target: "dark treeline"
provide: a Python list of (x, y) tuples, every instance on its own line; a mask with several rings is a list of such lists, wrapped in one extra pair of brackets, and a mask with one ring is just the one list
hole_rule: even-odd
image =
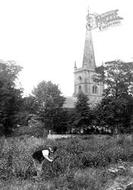
[(42, 134), (42, 131), (46, 130), (50, 130), (56, 133), (87, 133), (85, 134), (94, 133), (127, 133), (132, 132), (133, 124), (133, 63), (125, 63), (119, 60), (117, 61), (107, 62), (104, 66), (96, 67), (96, 73), (97, 73), (95, 78), (96, 82), (102, 81), (106, 88), (105, 88), (102, 101), (94, 107), (91, 107), (88, 102), (89, 102), (88, 97), (82, 93), (78, 94), (76, 103), (75, 104), (75, 108), (71, 109), (62, 108), (66, 98), (62, 96), (62, 94), (57, 85), (49, 81), (48, 82), (44, 81), (41, 82), (35, 87), (30, 95), (26, 97), (23, 97), (23, 89), (17, 88), (15, 84), (19, 73), (23, 69), (18, 65), (13, 64), (15, 63), (9, 62), (1, 62), (0, 65), (0, 134), (8, 136), (13, 134), (16, 129), (23, 129), (27, 132), (35, 134)]

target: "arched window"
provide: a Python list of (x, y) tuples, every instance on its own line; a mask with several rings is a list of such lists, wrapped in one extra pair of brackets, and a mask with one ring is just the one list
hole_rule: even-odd
[(92, 93), (94, 94), (98, 94), (98, 88), (95, 84), (92, 88)]
[(82, 89), (82, 87), (80, 85), (79, 88), (78, 92), (81, 93)]
[(82, 79), (81, 75), (80, 77), (79, 75), (79, 81), (83, 80)]

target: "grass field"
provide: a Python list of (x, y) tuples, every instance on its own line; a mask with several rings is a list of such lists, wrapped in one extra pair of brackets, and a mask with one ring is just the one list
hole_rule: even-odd
[[(0, 140), (0, 189), (19, 190), (17, 189), (32, 190), (71, 190), (111, 190), (110, 187), (113, 186), (124, 186), (131, 182), (133, 177), (133, 139), (125, 136), (116, 137), (110, 136), (99, 136), (91, 135), (89, 136), (80, 136), (72, 138), (65, 139), (54, 139), (52, 140), (25, 136), (10, 138), (5, 139), (3, 136)], [(36, 177), (36, 171), (34, 167), (32, 156), (31, 156), (34, 151), (38, 149), (50, 145), (52, 146), (55, 145), (58, 147), (56, 154), (58, 157), (53, 164), (44, 161), (42, 176), (39, 178)], [(121, 166), (121, 169), (119, 169), (115, 172), (110, 172), (110, 170), (116, 169)]]

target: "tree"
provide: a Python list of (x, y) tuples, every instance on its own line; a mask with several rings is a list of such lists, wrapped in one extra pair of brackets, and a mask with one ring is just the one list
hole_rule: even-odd
[(127, 98), (123, 98), (115, 99), (112, 97), (105, 97), (101, 102), (96, 108), (96, 114), (95, 112), (96, 117), (97, 125), (104, 127), (110, 128), (111, 130), (115, 132), (116, 131), (123, 133), (128, 131), (130, 127), (131, 113), (133, 113), (133, 108), (131, 108), (133, 105), (133, 98), (129, 97)]
[(112, 96), (116, 98), (123, 95), (121, 94), (124, 94), (133, 95), (133, 64), (132, 62), (128, 62), (126, 63), (119, 60), (117, 61), (113, 61), (105, 63), (105, 66), (101, 66), (97, 68), (96, 69), (97, 74), (98, 74), (95, 79), (97, 81), (101, 81), (103, 82), (105, 87), (104, 94), (106, 96)]
[(34, 96), (30, 95), (28, 96), (23, 98), (23, 110), (26, 111), (30, 114), (36, 114), (37, 112), (38, 106), (39, 106)]
[(21, 126), (27, 126), (28, 124), (28, 120), (29, 120), (31, 115), (33, 114), (37, 114), (38, 106), (39, 106), (37, 102), (36, 101), (35, 97), (30, 95), (26, 97), (23, 97), (22, 99), (22, 103), (20, 111), (18, 113), (18, 124)]
[(22, 101), (22, 90), (16, 88), (16, 82), (18, 74), (21, 71), (22, 67), (11, 62), (0, 62), (0, 118), (1, 134), (9, 135), (12, 131), (17, 125), (17, 114), (20, 109)]
[(86, 129), (89, 125), (91, 122), (91, 112), (88, 102), (89, 100), (87, 96), (81, 92), (81, 94), (80, 92), (77, 96), (77, 101), (75, 107), (75, 119), (74, 124), (76, 127), (77, 128), (81, 130), (82, 129)]
[(62, 108), (63, 109), (59, 109), (56, 115), (53, 119), (54, 127), (54, 131), (59, 134), (66, 134), (64, 133), (68, 132), (70, 126), (69, 125), (69, 120), (70, 118), (68, 110), (66, 110)]
[(61, 95), (61, 91), (59, 90), (58, 85), (54, 84), (50, 81), (47, 82), (43, 81), (39, 83), (36, 88), (33, 89), (32, 93), (36, 100), (39, 106), (38, 107), (38, 113), (42, 119), (45, 124), (45, 126), (47, 129), (54, 130), (56, 123), (54, 123), (54, 121), (57, 115), (59, 114), (60, 110), (62, 107), (65, 100), (65, 98)]
[(96, 114), (97, 123), (111, 127), (113, 131), (125, 132), (130, 131), (131, 121), (131, 116), (133, 113), (133, 63), (129, 62), (130, 63), (125, 63), (119, 60), (120, 61), (114, 61), (105, 63), (105, 66), (100, 66), (102, 67), (97, 68), (97, 75), (95, 79), (97, 81), (101, 81), (104, 83), (105, 87), (104, 93), (104, 97), (103, 99), (96, 109), (97, 109)]

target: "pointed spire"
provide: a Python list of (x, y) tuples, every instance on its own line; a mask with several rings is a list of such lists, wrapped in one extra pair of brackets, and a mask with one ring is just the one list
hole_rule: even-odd
[[(87, 68), (91, 70), (95, 70), (96, 65), (95, 62), (95, 58), (93, 46), (92, 36), (91, 32), (91, 28), (86, 27), (86, 31), (85, 42), (84, 48), (83, 63), (82, 68)], [(88, 18), (89, 16), (89, 12), (87, 16)]]
[(94, 70), (96, 66), (95, 62), (95, 58), (93, 46), (91, 31), (90, 30), (86, 30), (86, 36), (85, 41), (84, 52), (83, 59), (83, 63), (82, 67), (88, 67), (86, 68), (90, 69)]
[(74, 69), (77, 69), (76, 60), (74, 64)]

